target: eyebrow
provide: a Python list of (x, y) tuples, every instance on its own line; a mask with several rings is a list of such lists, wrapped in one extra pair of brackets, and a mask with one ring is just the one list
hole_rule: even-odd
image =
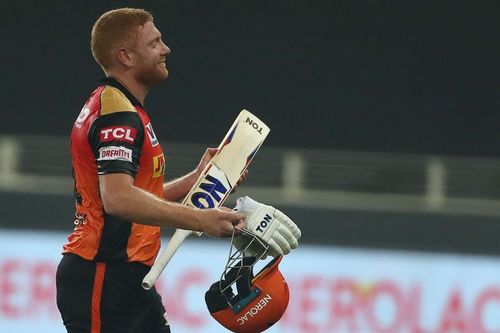
[(156, 42), (160, 41), (162, 36), (160, 35), (151, 40), (148, 44), (152, 44)]

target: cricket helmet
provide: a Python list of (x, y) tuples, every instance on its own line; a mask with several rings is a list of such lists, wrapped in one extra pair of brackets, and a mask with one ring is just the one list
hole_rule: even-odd
[[(234, 240), (232, 243), (231, 250), (226, 268), (219, 281), (213, 283), (205, 295), (207, 307), (212, 317), (229, 330), (236, 333), (255, 333), (264, 331), (277, 322), (285, 312), (289, 301), (289, 291), (288, 286), (278, 266), (284, 256), (277, 256), (268, 263), (255, 275), (253, 271), (254, 266), (267, 250), (267, 247), (257, 236), (243, 229), (242, 236), (250, 238), (247, 246), (238, 249), (233, 253)], [(262, 255), (258, 257), (244, 257), (244, 251), (249, 246), (255, 246), (254, 242), (258, 242), (262, 247)]]

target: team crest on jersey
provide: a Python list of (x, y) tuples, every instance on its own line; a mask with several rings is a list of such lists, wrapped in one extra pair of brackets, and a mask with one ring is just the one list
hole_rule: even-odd
[(165, 158), (163, 154), (152, 157), (154, 158), (153, 159), (153, 177), (151, 178), (156, 178), (164, 175), (165, 171), (165, 167), (166, 163), (165, 162)]
[(85, 120), (86, 120), (90, 113), (90, 109), (85, 106), (86, 107), (83, 107), (76, 121), (75, 122), (75, 127), (80, 128), (82, 127)]
[(149, 123), (144, 127), (146, 127), (146, 131), (150, 140), (152, 147), (154, 147), (158, 145), (159, 143), (157, 138), (155, 134), (152, 126), (151, 123)]

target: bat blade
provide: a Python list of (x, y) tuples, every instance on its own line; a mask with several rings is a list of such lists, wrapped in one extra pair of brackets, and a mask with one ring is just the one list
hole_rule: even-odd
[(201, 208), (212, 208), (220, 206), (241, 177), (270, 131), (269, 127), (248, 111), (242, 110), (220, 144), (217, 152), (212, 158), (182, 203), (191, 206)]
[[(182, 202), (185, 205), (204, 209), (218, 207), (222, 205), (254, 157), (270, 131), (269, 127), (249, 111), (242, 110), (219, 145), (217, 152), (206, 166), (193, 186)], [(142, 285), (144, 289), (150, 289), (155, 283), (181, 244), (193, 231), (177, 229), (164, 250), (157, 259), (150, 271), (143, 280)], [(199, 237), (202, 233), (195, 232)]]

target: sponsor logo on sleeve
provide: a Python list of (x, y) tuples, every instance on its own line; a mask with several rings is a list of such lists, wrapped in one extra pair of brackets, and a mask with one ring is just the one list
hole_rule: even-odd
[(154, 147), (159, 144), (158, 140), (155, 134), (152, 126), (151, 123), (149, 123), (144, 127), (146, 127), (146, 131), (147, 133), (152, 146), (153, 147)]
[(125, 147), (115, 146), (108, 146), (99, 149), (99, 156), (98, 161), (110, 160), (114, 160), (127, 161), (132, 162), (132, 150)]
[(153, 157), (153, 177), (151, 178), (156, 178), (164, 175), (165, 171), (165, 159), (163, 154), (156, 156)]
[(119, 141), (123, 141), (128, 142), (134, 144), (137, 132), (135, 128), (124, 126), (112, 126), (110, 127), (106, 127), (100, 130), (100, 142)]

